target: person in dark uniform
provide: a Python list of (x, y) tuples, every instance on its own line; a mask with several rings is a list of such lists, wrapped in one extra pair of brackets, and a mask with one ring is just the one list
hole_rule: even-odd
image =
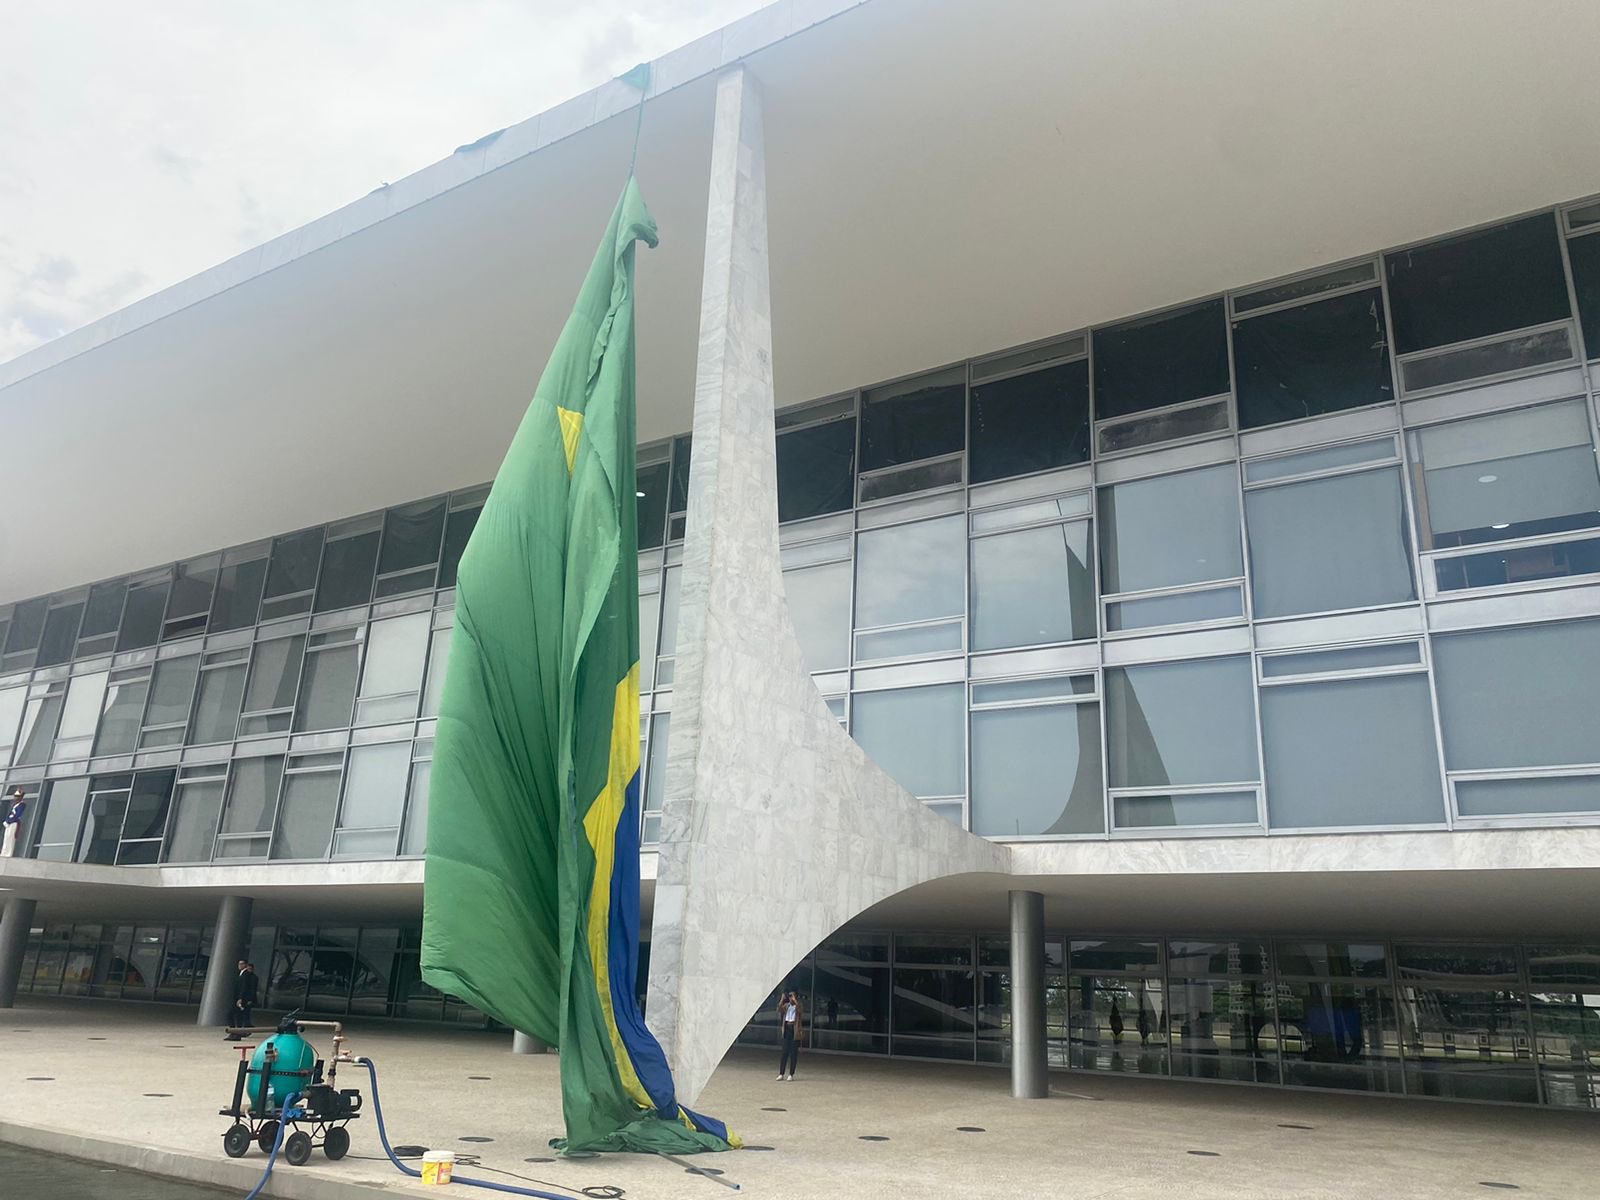
[[(252, 1010), (258, 999), (258, 978), (254, 971), (252, 964), (244, 960), (238, 960), (238, 971), (233, 985), (234, 1019), (231, 1023), (235, 1028), (246, 1028), (252, 1025)], [(237, 1040), (245, 1035), (229, 1035), (228, 1040)]]

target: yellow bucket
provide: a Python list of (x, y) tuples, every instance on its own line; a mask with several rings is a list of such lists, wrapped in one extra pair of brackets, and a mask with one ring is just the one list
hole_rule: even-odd
[(421, 1172), (421, 1182), (425, 1185), (449, 1185), (452, 1180), (454, 1152), (429, 1151), (423, 1157)]

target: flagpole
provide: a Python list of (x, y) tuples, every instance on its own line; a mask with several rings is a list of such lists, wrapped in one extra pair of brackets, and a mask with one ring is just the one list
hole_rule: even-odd
[(651, 78), (651, 69), (649, 63), (642, 63), (618, 78), (623, 82), (636, 88), (640, 94), (635, 132), (628, 174), (629, 178), (633, 177), (637, 161), (638, 150), (641, 138), (646, 95)]

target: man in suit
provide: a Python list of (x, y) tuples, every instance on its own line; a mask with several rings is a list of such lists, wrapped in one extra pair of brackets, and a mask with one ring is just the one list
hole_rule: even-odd
[[(233, 988), (234, 1010), (234, 1020), (230, 1023), (236, 1028), (246, 1028), (252, 1025), (252, 1010), (258, 999), (258, 979), (250, 962), (240, 959), (237, 965), (238, 969)], [(245, 1035), (229, 1035), (228, 1040), (237, 1040)]]

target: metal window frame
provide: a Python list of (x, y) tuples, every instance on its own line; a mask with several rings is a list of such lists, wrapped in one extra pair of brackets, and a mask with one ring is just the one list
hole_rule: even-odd
[[(1397, 399), (1407, 401), (1430, 396), (1450, 393), (1500, 382), (1559, 371), (1581, 364), (1582, 350), (1575, 319), (1569, 318), (1508, 330), (1448, 344), (1391, 356), (1395, 364), (1398, 386)], [(1405, 385), (1405, 368), (1415, 362), (1444, 358), (1451, 355), (1556, 330), (1566, 332), (1569, 353), (1564, 359), (1463, 378), (1446, 383), (1410, 388)]]

